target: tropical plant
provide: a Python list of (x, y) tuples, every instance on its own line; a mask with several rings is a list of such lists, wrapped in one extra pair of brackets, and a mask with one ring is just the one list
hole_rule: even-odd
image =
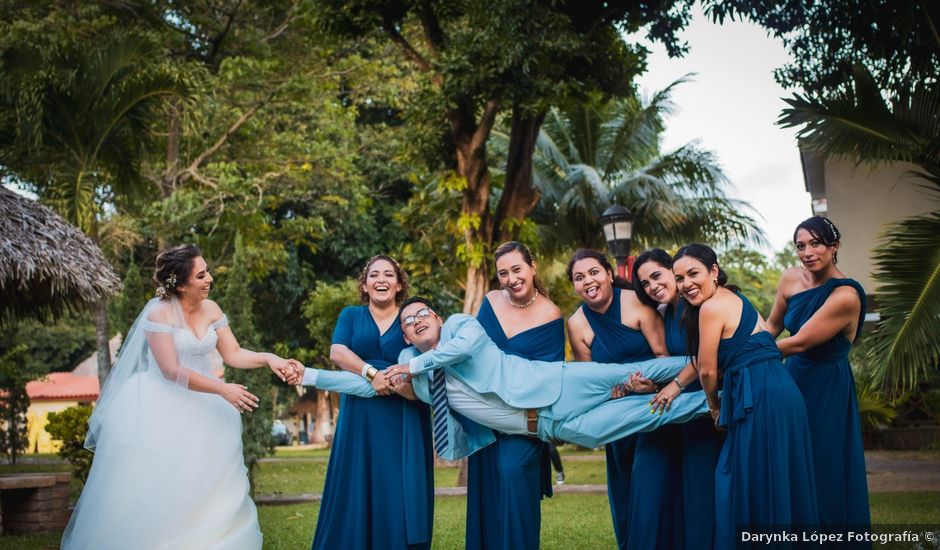
[[(534, 163), (534, 182), (542, 196), (532, 217), (539, 225), (540, 242), (547, 251), (571, 246), (604, 247), (597, 217), (614, 202), (624, 205), (634, 213), (634, 240), (638, 245), (671, 247), (693, 241), (720, 243), (763, 240), (748, 203), (727, 196), (730, 186), (713, 153), (692, 142), (665, 153), (660, 147), (666, 118), (676, 110), (671, 98), (674, 88), (690, 79), (688, 74), (644, 101), (636, 96), (609, 100), (593, 95), (586, 103), (550, 109), (537, 140)], [(504, 132), (494, 140), (494, 149), (505, 150), (507, 141)]]
[[(94, 240), (99, 241), (99, 219), (106, 208), (112, 208), (117, 195), (129, 195), (143, 188), (139, 165), (150, 136), (149, 122), (155, 117), (160, 98), (187, 94), (188, 85), (166, 66), (154, 66), (151, 60), (151, 46), (145, 41), (133, 36), (120, 36), (98, 49), (89, 50), (75, 45), (48, 53), (29, 45), (6, 49), (0, 64), (0, 100), (6, 113), (0, 120), (0, 164), (22, 181), (30, 182), (41, 197)], [(96, 320), (99, 357), (99, 377), (103, 380), (110, 368), (108, 319), (106, 300), (97, 306)]]
[[(919, 185), (931, 199), (940, 199), (940, 84), (936, 81), (910, 81), (909, 88), (890, 93), (880, 89), (867, 69), (857, 64), (854, 68), (853, 82), (840, 92), (826, 98), (796, 95), (786, 101), (791, 106), (782, 113), (779, 123), (786, 127), (801, 127), (798, 135), (804, 147), (829, 154), (849, 156), (863, 163), (910, 162), (918, 168), (909, 174), (923, 183)], [(881, 318), (873, 336), (871, 355), (877, 380), (899, 388), (913, 388), (930, 371), (936, 369), (940, 360), (940, 342), (935, 333), (940, 317), (940, 221), (940, 209), (926, 214), (906, 219), (884, 228), (880, 245), (875, 252), (875, 280), (879, 283), (878, 302)]]
[(73, 406), (58, 412), (49, 412), (46, 430), (54, 439), (60, 441), (61, 445), (58, 451), (59, 456), (68, 461), (76, 478), (83, 483), (87, 480), (93, 460), (93, 453), (84, 446), (87, 430), (87, 424), (92, 412), (92, 406)]

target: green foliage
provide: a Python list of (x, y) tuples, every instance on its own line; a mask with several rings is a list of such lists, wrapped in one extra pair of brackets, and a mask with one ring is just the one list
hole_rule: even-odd
[(806, 148), (818, 150), (830, 154), (851, 156), (863, 161), (876, 163), (905, 161), (916, 164), (920, 170), (912, 175), (925, 179), (933, 185), (934, 192), (940, 191), (940, 150), (937, 146), (937, 137), (940, 133), (940, 84), (936, 81), (908, 81), (903, 87), (887, 90), (879, 87), (871, 73), (861, 66), (854, 66), (851, 84), (829, 97), (823, 98), (797, 95), (785, 100), (789, 106), (781, 115), (779, 122), (783, 127), (801, 127), (797, 135)]
[[(466, 182), (451, 171), (436, 177), (430, 177), (415, 181), (411, 199), (395, 214), (395, 220), (405, 232), (406, 238), (400, 242), (396, 254), (412, 285), (411, 294), (430, 297), (441, 312), (461, 311), (462, 296), (458, 294), (460, 282), (466, 274), (466, 261), (470, 255), (459, 226), (460, 182)], [(481, 250), (476, 252), (476, 261), (482, 261), (488, 251)]]
[[(254, 369), (244, 369), (230, 368), (226, 370), (226, 381), (243, 385), (260, 399), (258, 408), (242, 416), (243, 431), (242, 435), (243, 453), (246, 465), (249, 469), (249, 478), (253, 485), (254, 476), (259, 460), (273, 451), (275, 445), (271, 432), (273, 413), (271, 371), (265, 367)], [(230, 326), (237, 337), (241, 346), (247, 349), (258, 349), (260, 338), (255, 325), (253, 312), (255, 307), (250, 285), (250, 275), (243, 241), (240, 235), (235, 238), (235, 252), (232, 259), (232, 265), (226, 274), (224, 284), (225, 294), (220, 304), (229, 320)]]
[(125, 336), (151, 295), (152, 285), (142, 277), (137, 264), (132, 262), (129, 266), (123, 280), (123, 288), (121, 293), (109, 302), (109, 319), (111, 329)]
[[(536, 144), (533, 181), (543, 195), (533, 216), (539, 224), (540, 234), (547, 250), (564, 249), (573, 246), (603, 248), (602, 231), (596, 219), (611, 203), (626, 205), (635, 216), (633, 237), (638, 249), (654, 246), (669, 248), (695, 241), (726, 243), (763, 239), (747, 204), (728, 197), (729, 185), (713, 154), (692, 142), (669, 152), (661, 152), (660, 144), (665, 127), (665, 117), (674, 111), (671, 95), (674, 87), (685, 82), (684, 77), (644, 101), (634, 95), (612, 101), (596, 94), (585, 101), (550, 109)], [(508, 135), (498, 132), (493, 139), (494, 150), (504, 155), (508, 152)]]
[(154, 117), (160, 98), (187, 93), (187, 84), (179, 80), (175, 72), (152, 62), (150, 44), (139, 36), (118, 36), (93, 50), (76, 43), (43, 57), (43, 50), (28, 45), (7, 47), (0, 65), (2, 107), (15, 115), (0, 118), (0, 159), (7, 169), (23, 180), (31, 182), (39, 194), (71, 222), (90, 235), (97, 235), (97, 218), (104, 200), (112, 193), (129, 192), (140, 184), (140, 160), (145, 151), (149, 132), (148, 122)]
[(306, 326), (312, 342), (312, 349), (309, 357), (300, 359), (305, 359), (321, 368), (334, 368), (333, 364), (329, 359), (329, 351), (332, 340), (332, 334), (340, 313), (344, 307), (358, 303), (358, 283), (354, 278), (331, 284), (323, 282), (319, 283), (316, 288), (309, 293), (303, 308), (303, 315), (307, 322)]
[(775, 300), (777, 287), (783, 270), (778, 266), (774, 265), (760, 252), (740, 246), (736, 246), (721, 253), (719, 258), (722, 268), (728, 276), (729, 283), (740, 287), (743, 293), (763, 317), (767, 318), (771, 311)]
[(0, 354), (19, 345), (25, 346), (25, 352), (20, 356), (18, 367), (25, 375), (34, 379), (51, 372), (70, 371), (95, 351), (95, 329), (91, 320), (82, 315), (66, 315), (56, 321), (45, 323), (29, 320), (0, 328)]
[(88, 423), (92, 410), (91, 406), (76, 406), (67, 408), (59, 412), (52, 412), (48, 414), (48, 423), (45, 429), (53, 438), (61, 443), (58, 454), (70, 463), (74, 475), (84, 483), (87, 479), (93, 460), (93, 453), (84, 447)]
[(27, 349), (25, 345), (20, 344), (4, 352), (0, 357), (0, 390), (3, 394), (0, 399), (0, 451), (6, 455), (10, 464), (16, 464), (17, 456), (26, 450), (27, 438), (27, 425), (26, 414), (30, 403), (25, 384), (31, 380), (31, 376), (19, 368), (19, 364)]
[(893, 387), (910, 389), (936, 371), (940, 362), (940, 341), (937, 337), (937, 320), (940, 315), (940, 239), (940, 210), (929, 214), (907, 219), (889, 227), (874, 254), (876, 271), (874, 277), (879, 284), (878, 305), (882, 317), (873, 336), (871, 354), (877, 380)]
[(901, 89), (911, 82), (935, 80), (940, 71), (940, 36), (936, 33), (940, 25), (940, 3), (928, 1), (863, 0), (780, 2), (769, 2), (750, 0), (707, 0), (704, 4), (707, 13), (719, 22), (727, 18), (745, 17), (763, 26), (786, 46), (790, 54), (788, 63), (775, 72), (776, 80), (785, 87), (802, 89), (810, 93), (826, 95), (841, 88), (851, 73), (853, 64), (863, 63), (875, 76), (881, 89)]

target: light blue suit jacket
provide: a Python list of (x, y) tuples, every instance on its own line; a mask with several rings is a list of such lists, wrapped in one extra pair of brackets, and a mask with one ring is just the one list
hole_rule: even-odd
[(454, 314), (444, 323), (437, 347), (409, 360), (411, 374), (422, 374), (434, 369), (442, 368), (480, 394), (492, 393), (512, 407), (522, 409), (537, 409), (550, 406), (558, 400), (562, 388), (563, 362), (534, 361), (504, 353), (489, 337), (476, 318), (463, 314)]
[[(449, 409), (449, 417), (447, 422), (448, 448), (441, 454), (441, 458), (448, 460), (458, 460), (466, 457), (491, 444), (496, 441), (496, 434), (491, 428), (484, 426), (464, 417), (453, 409)], [(428, 373), (414, 374), (411, 381), (416, 395), (420, 400), (426, 403), (432, 403)], [(413, 346), (402, 351), (399, 357), (399, 363), (406, 364), (412, 359), (418, 357), (420, 352)]]

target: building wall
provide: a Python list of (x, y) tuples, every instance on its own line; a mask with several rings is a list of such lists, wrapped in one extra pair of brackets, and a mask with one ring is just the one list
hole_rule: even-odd
[[(842, 241), (839, 256), (839, 267), (847, 276), (857, 279), (868, 292), (875, 292), (876, 288), (872, 278), (874, 249), (887, 225), (901, 219), (935, 210), (939, 204), (917, 186), (920, 180), (909, 175), (915, 166), (907, 164), (884, 165), (877, 167), (865, 164), (857, 166), (855, 162), (829, 157), (824, 164), (824, 191), (819, 194), (825, 197), (825, 215), (833, 221), (842, 233)], [(814, 200), (814, 209), (818, 207)]]
[(57, 452), (60, 445), (59, 441), (54, 441), (45, 429), (48, 422), (48, 413), (53, 412), (58, 412), (70, 407), (79, 406), (79, 401), (37, 401), (32, 401), (27, 412), (27, 420), (28, 442), (27, 453), (52, 453)]

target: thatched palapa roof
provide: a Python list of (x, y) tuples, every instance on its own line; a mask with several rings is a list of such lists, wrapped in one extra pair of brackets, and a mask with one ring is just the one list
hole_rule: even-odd
[(88, 309), (103, 298), (113, 295), (121, 289), (121, 282), (97, 246), (83, 233), (47, 207), (0, 186), (0, 322), (29, 317), (43, 317), (48, 314), (57, 315), (68, 309)]

